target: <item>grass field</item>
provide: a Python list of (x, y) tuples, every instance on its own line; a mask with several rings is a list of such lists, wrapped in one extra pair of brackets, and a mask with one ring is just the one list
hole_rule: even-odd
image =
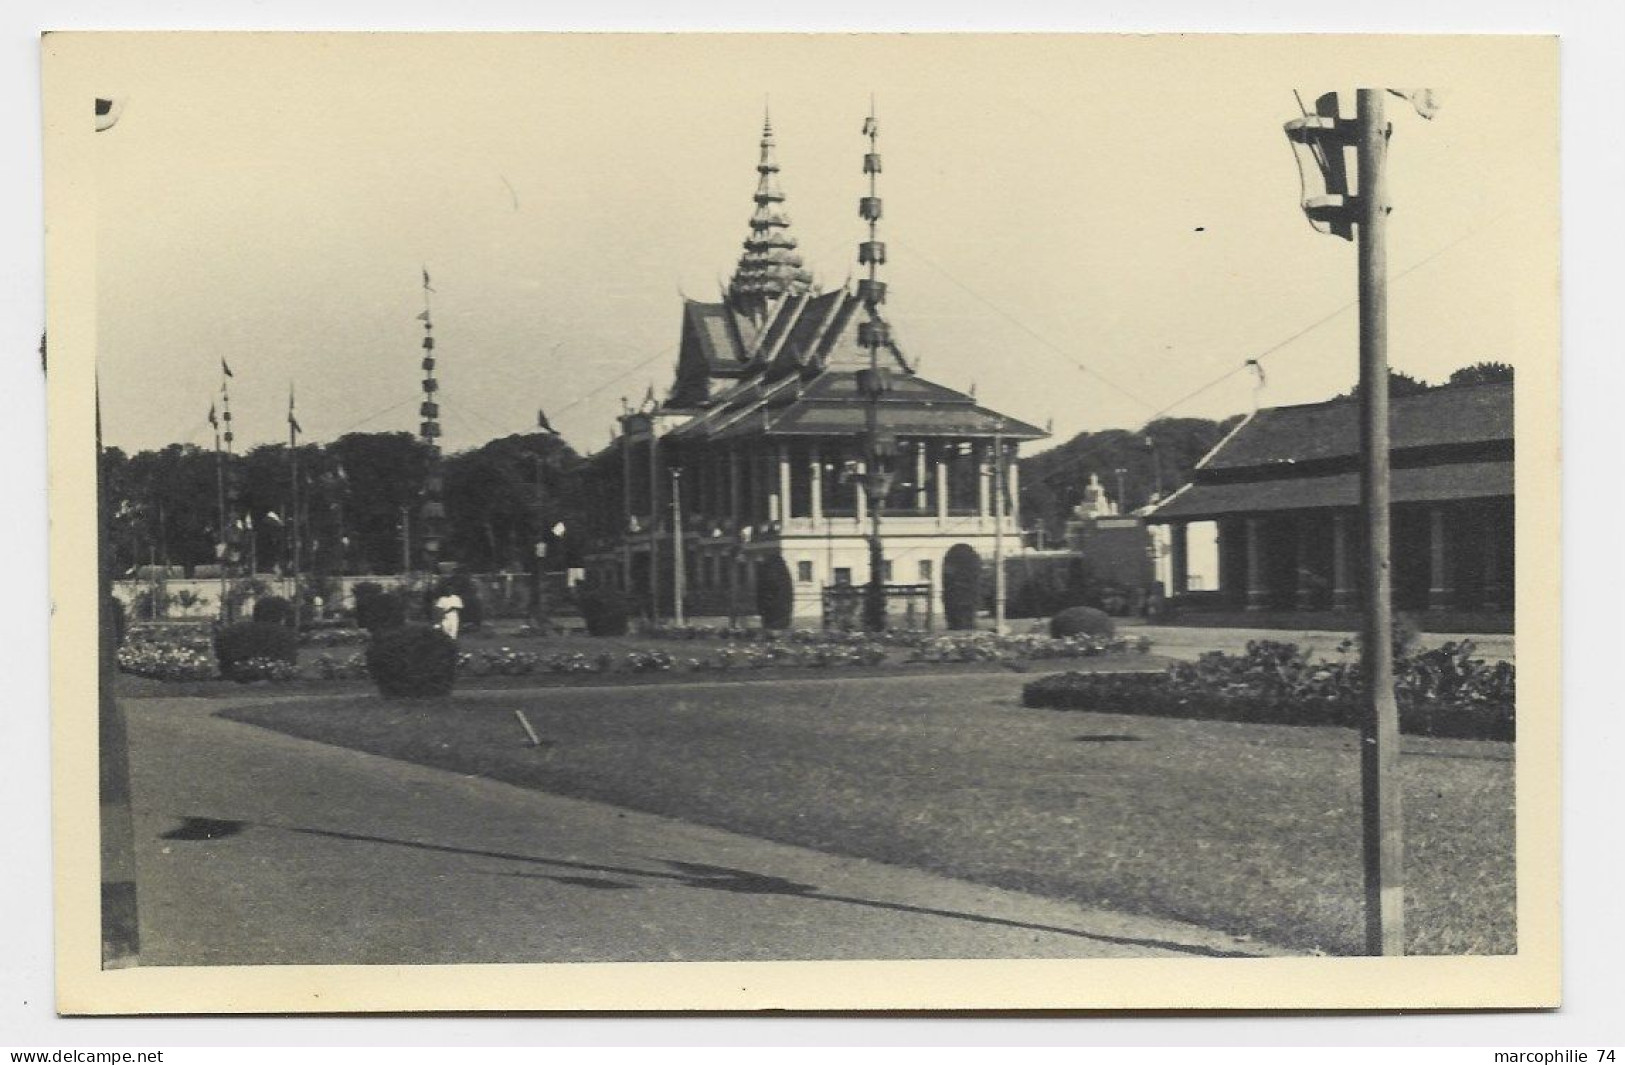
[[(1028, 892), (1186, 920), (1302, 950), (1349, 953), (1359, 950), (1361, 921), (1359, 780), (1352, 732), (1031, 710), (1018, 706), (1020, 678), (1001, 672), (981, 675), (783, 679), (772, 682), (470, 692), (424, 705), (392, 704), (372, 695), (338, 695), (233, 709), (226, 716), (289, 733), (459, 772), (629, 807), (831, 852), (866, 857)], [(1403, 771), (1406, 807), (1409, 948), (1414, 954), (1505, 953), (1515, 950), (1512, 745), (1406, 738)], [(522, 710), (545, 742), (530, 748), (513, 711)]]

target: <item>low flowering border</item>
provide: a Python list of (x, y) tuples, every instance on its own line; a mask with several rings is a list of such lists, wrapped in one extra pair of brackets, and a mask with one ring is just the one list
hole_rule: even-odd
[[(1024, 686), (1022, 705), (1039, 708), (1289, 725), (1351, 727), (1359, 724), (1364, 686), (1358, 661), (1311, 659), (1292, 644), (1255, 640), (1241, 656), (1214, 652), (1155, 674), (1062, 673), (1039, 678)], [(1508, 741), (1515, 739), (1516, 673), (1510, 662), (1489, 663), (1474, 657), (1475, 644), (1462, 640), (1395, 661), (1396, 693), (1403, 733), (1448, 738)]]

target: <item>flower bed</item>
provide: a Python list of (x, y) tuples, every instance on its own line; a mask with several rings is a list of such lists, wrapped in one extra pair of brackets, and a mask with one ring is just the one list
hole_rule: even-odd
[[(1355, 726), (1359, 721), (1364, 685), (1358, 661), (1310, 659), (1293, 644), (1254, 640), (1242, 656), (1212, 652), (1191, 663), (1177, 663), (1163, 673), (1138, 675), (1065, 673), (1041, 678), (1024, 686), (1023, 704), (1032, 707), (1276, 724)], [(1490, 664), (1473, 657), (1474, 643), (1462, 641), (1396, 660), (1395, 671), (1401, 730), (1406, 733), (1455, 738), (1510, 740), (1515, 737), (1515, 668), (1507, 662)]]
[[(507, 646), (464, 646), (458, 657), (458, 672), (471, 676), (703, 673), (778, 668), (819, 668), (874, 667), (890, 662), (909, 664), (988, 663), (1086, 658), (1111, 653), (1146, 653), (1151, 645), (1141, 637), (1079, 637), (1057, 639), (1041, 635), (999, 635), (989, 632), (934, 633), (897, 630), (884, 633), (685, 629), (668, 628), (647, 632), (649, 637), (697, 642), (692, 656), (661, 649), (548, 653)], [(182, 638), (141, 640), (120, 650), (121, 669), (167, 680), (213, 679), (220, 676), (211, 657), (212, 641), (208, 629), (196, 628)], [(343, 656), (324, 653), (297, 669), (255, 666), (251, 679), (284, 681), (296, 679), (347, 680), (366, 678), (365, 651)], [(365, 641), (366, 634), (357, 630), (329, 630), (331, 634), (317, 645), (336, 646)]]
[(118, 668), (124, 672), (165, 681), (186, 681), (212, 679), (218, 676), (217, 668), (210, 641), (205, 639), (200, 648), (186, 643), (152, 641), (144, 639), (125, 643), (117, 652)]

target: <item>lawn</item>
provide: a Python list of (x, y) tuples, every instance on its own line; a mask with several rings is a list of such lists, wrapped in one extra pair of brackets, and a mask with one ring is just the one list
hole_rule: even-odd
[[(1008, 888), (1194, 922), (1302, 950), (1357, 953), (1361, 934), (1359, 776), (1352, 732), (1031, 710), (1018, 706), (1020, 677), (1001, 672), (954, 676), (824, 677), (744, 683), (463, 692), (448, 700), (416, 705), (387, 702), (374, 695), (336, 695), (230, 709), (225, 716), (312, 739), (548, 791), (602, 801), (831, 852), (871, 858)], [(1406, 806), (1409, 950), (1415, 954), (1506, 953), (1515, 951), (1512, 744), (1406, 738), (1402, 771)], [(531, 748), (513, 711), (522, 710), (544, 742)]]

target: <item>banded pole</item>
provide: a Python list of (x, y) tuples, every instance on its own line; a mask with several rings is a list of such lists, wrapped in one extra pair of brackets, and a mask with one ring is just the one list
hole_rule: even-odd
[(866, 467), (863, 480), (867, 504), (869, 579), (864, 604), (864, 628), (869, 631), (883, 631), (886, 627), (886, 585), (882, 524), (883, 512), (892, 477), (891, 464), (896, 451), (896, 440), (882, 429), (880, 414), (882, 398), (890, 389), (889, 371), (880, 366), (880, 348), (889, 343), (889, 327), (879, 310), (885, 299), (885, 284), (879, 280), (879, 267), (886, 262), (886, 244), (878, 239), (878, 224), (882, 216), (882, 202), (878, 194), (878, 176), (883, 169), (877, 146), (878, 126), (872, 98), (870, 112), (862, 127), (869, 144), (862, 168), (867, 178), (867, 195), (860, 198), (859, 215), (867, 223), (868, 239), (859, 245), (859, 264), (867, 267), (867, 276), (859, 282), (859, 293), (866, 307), (867, 319), (859, 324), (859, 344), (868, 350), (868, 368), (859, 374), (859, 390), (866, 401)]

